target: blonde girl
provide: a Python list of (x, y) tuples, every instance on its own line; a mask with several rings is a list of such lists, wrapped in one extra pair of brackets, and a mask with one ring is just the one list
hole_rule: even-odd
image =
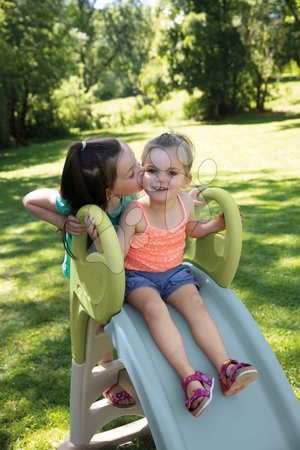
[(197, 238), (225, 229), (224, 215), (220, 213), (218, 217), (205, 223), (197, 221), (191, 196), (180, 191), (189, 187), (192, 178), (190, 173), (193, 160), (192, 145), (188, 138), (172, 133), (165, 133), (147, 144), (142, 156), (142, 163), (144, 171), (142, 184), (146, 195), (130, 203), (122, 214), (118, 233), (125, 257), (126, 279), (126, 302), (141, 312), (158, 347), (179, 376), (185, 395), (185, 407), (194, 416), (199, 416), (208, 406), (212, 398), (214, 379), (193, 367), (187, 356), (180, 334), (172, 320), (166, 305), (171, 305), (183, 315), (191, 328), (195, 341), (208, 357), (217, 370), (223, 393), (228, 396), (240, 391), (257, 378), (259, 371), (252, 365), (239, 362), (229, 357), (217, 328), (209, 314), (199, 291), (199, 285), (190, 272), (188, 266), (182, 264), (186, 236)]

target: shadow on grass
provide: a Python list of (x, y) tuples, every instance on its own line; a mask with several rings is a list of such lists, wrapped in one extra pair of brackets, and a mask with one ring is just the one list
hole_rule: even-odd
[(17, 365), (11, 373), (4, 377), (0, 384), (1, 392), (8, 392), (8, 385), (13, 393), (13, 398), (19, 398), (23, 397), (32, 402), (39, 401), (46, 404), (67, 406), (69, 399), (70, 365), (71, 361), (69, 332), (66, 329), (64, 337), (60, 336), (56, 339), (42, 339), (37, 347), (26, 355), (20, 355)]
[(69, 313), (67, 291), (64, 295), (48, 295), (46, 299), (40, 300), (40, 302), (27, 300), (22, 302), (18, 300), (6, 302), (7, 301), (0, 302), (0, 308), (2, 316), (8, 319), (2, 323), (0, 334), (0, 342), (5, 343), (9, 339), (20, 336), (28, 330), (41, 327), (47, 324), (55, 324), (68, 322), (69, 318)]
[(12, 149), (2, 150), (0, 153), (0, 162), (1, 172), (18, 170), (21, 169), (34, 166), (38, 164), (42, 164), (51, 163), (63, 158), (67, 150), (67, 146), (70, 142), (70, 140), (59, 139), (61, 140), (57, 140), (43, 143), (41, 142), (32, 144), (27, 147), (17, 147)]
[[(274, 112), (270, 111), (260, 113), (254, 112), (245, 113), (236, 115), (237, 116), (232, 116), (223, 120), (213, 122), (214, 125), (224, 125), (228, 124), (233, 125), (240, 125), (259, 124), (275, 122), (283, 122), (289, 120), (297, 120), (300, 118), (300, 114), (294, 113), (290, 113), (282, 111), (282, 112), (278, 111)], [(295, 127), (299, 126), (297, 121)]]
[[(67, 415), (69, 400), (71, 355), (68, 314), (69, 310), (67, 297), (56, 295), (49, 295), (47, 300), (22, 301), (18, 299), (0, 303), (1, 316), (5, 319), (1, 323), (0, 336), (1, 349), (3, 353), (0, 372), (0, 401), (4, 412), (0, 419), (0, 449), (12, 449), (15, 443), (25, 437), (29, 430), (39, 430), (49, 426), (49, 419), (46, 412), (54, 410), (58, 407), (65, 408)], [(4, 355), (10, 355), (5, 361)]]
[[(23, 197), (29, 192), (36, 189), (40, 186), (52, 188), (59, 188), (59, 177), (52, 176), (43, 178), (36, 176), (37, 177), (14, 179), (10, 179), (0, 178), (0, 187), (1, 191), (0, 202), (0, 220), (1, 226), (14, 226), (23, 224), (32, 221), (32, 216), (25, 211), (22, 202)], [(1, 230), (3, 233), (3, 228)]]
[[(64, 250), (63, 243), (60, 243), (60, 239), (59, 234), (55, 235), (55, 243), (51, 238), (43, 226), (40, 232), (30, 232), (30, 240), (27, 242), (19, 235), (13, 237), (12, 245), (7, 249), (1, 252), (1, 258), (3, 262), (15, 260), (16, 264), (10, 264), (7, 268), (7, 270), (3, 269), (1, 275), (3, 279), (13, 276), (15, 280), (21, 278), (23, 282), (30, 283), (32, 280), (32, 272), (34, 269), (32, 266), (32, 262), (37, 265), (35, 273), (39, 273), (41, 277), (47, 273), (47, 269), (54, 267), (61, 263), (63, 259)], [(40, 251), (43, 249), (47, 250), (51, 248), (53, 250), (57, 250), (59, 254), (57, 258), (55, 257), (47, 258), (43, 259), (43, 256)], [(6, 244), (6, 240), (0, 239), (0, 245), (2, 246)], [(32, 258), (29, 265), (27, 259)], [(21, 265), (18, 258), (23, 258), (21, 262)], [(39, 258), (35, 256), (39, 253)], [(15, 270), (11, 271), (14, 266)]]
[[(263, 289), (265, 300), (284, 307), (294, 307), (299, 306), (297, 291), (299, 287), (299, 279), (296, 266), (280, 264), (284, 260), (295, 259), (299, 257), (300, 251), (299, 228), (298, 220), (300, 213), (299, 179), (295, 178), (287, 178), (283, 180), (257, 179), (250, 181), (230, 184), (229, 190), (232, 194), (249, 190), (249, 184), (252, 183), (251, 202), (241, 206), (243, 217), (243, 227), (246, 237), (243, 242), (243, 248), (238, 280), (242, 279), (244, 284), (249, 279), (249, 286), (254, 292), (254, 300), (256, 288), (259, 284), (259, 293)], [(276, 279), (272, 274), (282, 275)], [(259, 302), (264, 301), (260, 297)], [(256, 280), (252, 279), (255, 275)]]
[(281, 125), (278, 128), (279, 131), (283, 131), (292, 129), (296, 128), (300, 128), (300, 121), (296, 121), (291, 124)]
[[(284, 125), (280, 127), (281, 130), (295, 128), (300, 127), (298, 119), (300, 118), (300, 113), (293, 113), (282, 111), (267, 111), (262, 113), (252, 112), (234, 115), (229, 117), (217, 120), (211, 121), (209, 120), (205, 121), (201, 121), (189, 122), (188, 126), (190, 127), (202, 125), (210, 125), (214, 126), (223, 125), (257, 125), (266, 123), (279, 122), (294, 120), (297, 122), (291, 124), (287, 124), (286, 129)], [(185, 128), (186, 124), (179, 125), (175, 128)]]

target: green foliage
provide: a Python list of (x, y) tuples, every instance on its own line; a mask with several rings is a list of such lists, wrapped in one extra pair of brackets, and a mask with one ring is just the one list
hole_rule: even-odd
[(278, 2), (281, 7), (281, 16), (283, 19), (283, 27), (281, 31), (281, 45), (276, 50), (275, 57), (278, 62), (279, 67), (282, 69), (285, 65), (290, 63), (290, 61), (295, 61), (300, 68), (300, 4), (299, 0), (285, 0), (287, 1)]
[(7, 110), (7, 122), (10, 134), (17, 142), (24, 144), (34, 124), (29, 122), (28, 117), (30, 110), (30, 98), (36, 97), (43, 105), (43, 110), (48, 109), (48, 127), (51, 127), (51, 105), (50, 98), (52, 90), (59, 84), (61, 79), (66, 75), (67, 71), (72, 69), (68, 45), (69, 39), (66, 27), (62, 20), (64, 7), (64, 2), (60, 0), (37, 2), (30, 0), (19, 2), (6, 2), (2, 11), (4, 15), (3, 25), (0, 30), (0, 36), (3, 41), (2, 47), (3, 51), (0, 67), (0, 82), (5, 93), (5, 102)]
[[(43, 2), (28, 0), (17, 2), (9, 0), (0, 2), (0, 96), (2, 109), (0, 131), (0, 147), (9, 144), (11, 135), (17, 144), (26, 144), (28, 137), (46, 136), (63, 131), (74, 125), (83, 128), (94, 126), (90, 105), (93, 95), (103, 98), (131, 95), (137, 91), (137, 78), (143, 65), (147, 60), (151, 34), (151, 22), (150, 9), (136, 0), (130, 0), (114, 3), (101, 9), (95, 9), (95, 2), (71, 0), (69, 3), (62, 0), (47, 0)], [(80, 78), (74, 93), (71, 93), (75, 82), (71, 75)], [(52, 93), (58, 88), (60, 92), (69, 91), (66, 98), (58, 92)]]
[(148, 61), (142, 68), (139, 74), (138, 81), (138, 87), (143, 97), (145, 103), (157, 103), (162, 101), (170, 91), (172, 84), (169, 72), (169, 64), (167, 56), (160, 51), (161, 40), (163, 39), (164, 33), (164, 22), (161, 16), (157, 16), (155, 22), (155, 29), (153, 26), (153, 31), (154, 37), (151, 46), (149, 50)]
[(157, 55), (156, 57), (151, 58), (147, 64), (143, 68), (140, 73), (138, 80), (138, 85), (141, 92), (144, 98), (144, 102), (153, 102), (153, 101), (157, 103), (162, 101), (170, 91), (171, 84), (171, 80), (169, 75), (167, 61), (163, 58)]
[(106, 42), (106, 46), (114, 57), (110, 62), (110, 67), (106, 67), (106, 72), (113, 73), (116, 80), (121, 80), (122, 92), (114, 92), (113, 97), (134, 95), (138, 93), (137, 84), (138, 77), (144, 64), (147, 63), (153, 30), (152, 20), (149, 7), (145, 6), (138, 0), (128, 0), (114, 3), (110, 6), (102, 10), (104, 25), (102, 35)]
[(171, 76), (175, 85), (186, 89), (191, 93), (195, 88), (199, 88), (204, 94), (198, 103), (200, 109), (197, 115), (202, 115), (207, 118), (216, 118), (237, 112), (245, 108), (249, 104), (247, 66), (247, 51), (242, 42), (236, 28), (232, 25), (234, 14), (236, 14), (239, 6), (238, 1), (231, 9), (218, 1), (208, 5), (203, 5), (200, 12), (194, 12), (192, 6), (189, 12), (184, 15), (175, 7), (169, 18), (169, 22), (161, 50), (167, 52), (169, 57)]
[[(145, 119), (161, 121), (168, 118), (155, 107), (173, 90), (179, 88), (192, 94), (196, 88), (202, 92), (201, 99), (191, 100), (186, 109), (187, 117), (217, 119), (254, 108), (263, 111), (269, 99), (270, 80), (279, 79), (281, 74), (292, 61), (299, 72), (300, 34), (299, 0), (246, 0), (216, 1), (161, 0), (154, 9), (139, 0), (124, 0), (102, 3), (89, 0), (46, 0), (40, 3), (33, 0), (0, 0), (0, 148), (13, 144), (26, 145), (28, 138), (58, 135), (72, 127), (93, 128), (139, 123)], [(96, 114), (91, 102), (116, 98), (137, 96), (138, 105), (134, 111), (120, 111), (109, 118), (105, 111)]]
[(64, 81), (60, 87), (54, 91), (52, 99), (55, 105), (56, 105), (55, 112), (57, 124), (63, 125), (66, 129), (75, 128), (83, 129), (94, 128), (94, 125), (92, 113), (92, 105), (95, 99), (93, 95), (92, 91), (86, 92), (82, 78), (74, 75), (69, 78), (68, 80)]
[(93, 89), (98, 98), (104, 99), (128, 96), (136, 93), (137, 78), (142, 67), (148, 57), (151, 35), (151, 22), (150, 9), (137, 0), (130, 0), (113, 2), (100, 9), (95, 9), (95, 2), (72, 0), (67, 8), (73, 30), (72, 34), (78, 41), (78, 45), (74, 49), (78, 59), (83, 68), (83, 80), (86, 91)]
[(201, 121), (203, 118), (202, 114), (201, 114), (204, 109), (204, 106), (201, 101), (202, 100), (202, 96), (201, 94), (196, 96), (194, 95), (189, 97), (189, 98), (183, 105), (183, 110), (184, 114), (187, 119), (192, 119), (197, 121)]
[[(193, 108), (193, 115), (214, 119), (247, 110), (254, 105), (259, 110), (263, 111), (269, 94), (269, 85), (270, 77), (277, 77), (284, 64), (293, 59), (297, 61), (299, 52), (299, 19), (295, 2), (280, 2), (256, 0), (251, 2), (244, 0), (225, 2), (217, 0), (213, 2), (165, 1), (168, 7), (162, 10), (162, 14), (165, 18), (165, 30), (160, 45), (160, 52), (168, 56), (169, 70), (174, 86), (187, 89), (191, 93), (196, 87), (204, 93), (200, 101), (195, 100), (189, 108)], [(294, 38), (293, 51), (284, 51), (292, 35)], [(198, 112), (194, 111), (198, 104)]]
[(161, 123), (165, 121), (170, 113), (170, 111), (166, 111), (157, 106), (155, 103), (145, 104), (144, 97), (140, 96), (130, 97), (122, 99), (118, 99), (101, 102), (92, 106), (92, 115), (94, 127), (99, 129), (107, 127), (115, 128), (119, 127), (123, 128), (132, 125), (148, 121)]
[(275, 57), (276, 52), (282, 45), (283, 22), (280, 12), (274, 5), (273, 1), (265, 1), (257, 0), (243, 9), (237, 28), (244, 44), (248, 51), (248, 70), (251, 77), (252, 96), (251, 100), (255, 102), (256, 110), (264, 111), (265, 103), (269, 95), (269, 81), (271, 77), (277, 76), (278, 72), (278, 63)]

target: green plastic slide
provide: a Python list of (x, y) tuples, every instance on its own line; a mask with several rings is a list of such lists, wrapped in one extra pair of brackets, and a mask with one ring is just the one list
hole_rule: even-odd
[[(298, 450), (300, 441), (300, 423), (299, 406), (295, 396), (275, 356), (254, 320), (239, 298), (228, 288), (235, 274), (241, 255), (242, 229), (239, 211), (232, 197), (223, 189), (209, 188), (203, 194), (207, 202), (217, 201), (225, 215), (226, 230), (224, 234), (211, 235), (199, 240), (187, 240), (185, 258), (201, 285), (201, 293), (211, 314), (218, 326), (231, 357), (255, 364), (260, 372), (260, 378), (247, 389), (236, 396), (224, 397), (217, 381), (214, 391), (214, 397), (206, 412), (198, 418), (194, 418), (184, 409), (184, 396), (178, 377), (154, 344), (142, 316), (127, 304), (123, 305), (124, 279), (123, 259), (115, 231), (105, 213), (95, 206), (86, 206), (78, 212), (81, 222), (87, 212), (94, 216), (104, 252), (87, 255), (87, 236), (74, 237), (72, 251), (76, 258), (72, 260), (70, 292), (71, 310), (71, 331), (74, 374), (72, 373), (72, 396), (80, 396), (87, 376), (75, 375), (84, 367), (89, 346), (86, 336), (89, 322), (103, 324), (129, 375), (149, 424), (157, 450), (216, 450), (220, 448), (235, 450)], [(197, 369), (216, 377), (215, 369), (195, 343), (185, 320), (170, 306), (170, 312), (183, 337), (190, 360)], [(83, 413), (78, 405), (83, 404), (73, 398), (71, 413), (76, 440), (69, 448), (78, 448), (75, 443), (86, 444), (83, 448), (88, 448), (89, 435), (79, 431)], [(87, 414), (92, 414), (87, 421), (94, 420), (96, 407), (92, 405), (86, 408)], [(90, 382), (95, 381), (93, 373)]]

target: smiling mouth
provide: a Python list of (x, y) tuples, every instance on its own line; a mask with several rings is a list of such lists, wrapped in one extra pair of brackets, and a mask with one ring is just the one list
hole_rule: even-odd
[(165, 191), (169, 189), (162, 187), (156, 187), (154, 186), (151, 188), (155, 191)]

